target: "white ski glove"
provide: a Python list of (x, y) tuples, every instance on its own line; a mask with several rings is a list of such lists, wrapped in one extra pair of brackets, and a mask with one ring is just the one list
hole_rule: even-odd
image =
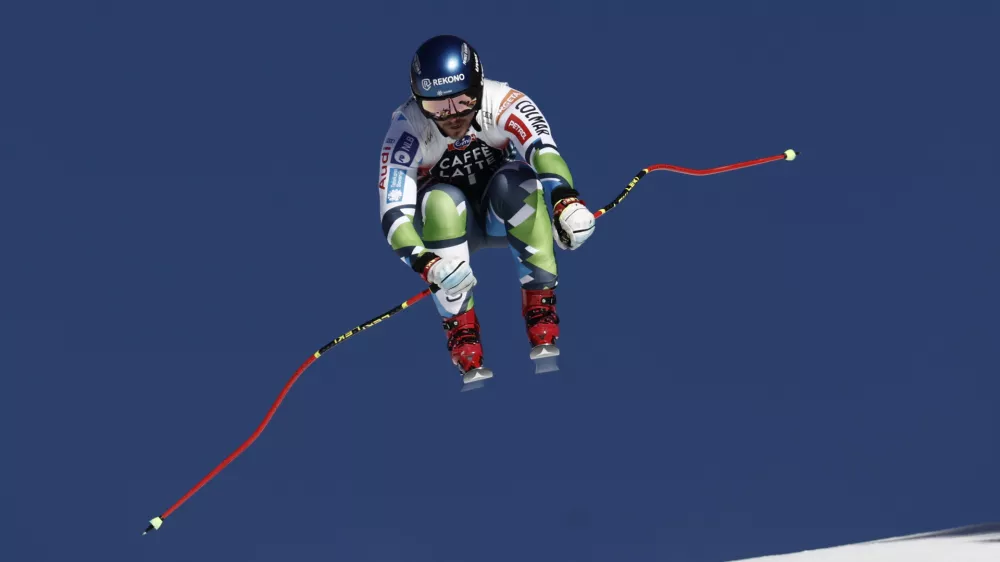
[(561, 199), (554, 207), (552, 226), (554, 240), (562, 250), (574, 250), (578, 248), (593, 234), (595, 227), (595, 218), (592, 212), (588, 210), (583, 201), (575, 197)]
[(460, 258), (440, 258), (430, 264), (426, 277), (426, 281), (439, 286), (446, 296), (453, 297), (473, 289), (477, 281), (467, 261)]

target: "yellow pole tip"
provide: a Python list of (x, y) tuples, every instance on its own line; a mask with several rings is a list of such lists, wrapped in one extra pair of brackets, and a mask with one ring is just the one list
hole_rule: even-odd
[(784, 153), (787, 161), (791, 161), (795, 159), (797, 155), (797, 152), (791, 149), (784, 151)]

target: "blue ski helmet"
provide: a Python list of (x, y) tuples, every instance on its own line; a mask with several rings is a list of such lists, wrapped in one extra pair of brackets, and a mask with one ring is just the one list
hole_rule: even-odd
[[(475, 49), (461, 38), (451, 35), (438, 35), (424, 42), (417, 50), (412, 61), (410, 71), (410, 83), (412, 92), (417, 101), (449, 98), (465, 93), (476, 100), (473, 112), (481, 107), (484, 79), (483, 68)], [(431, 116), (421, 104), (421, 109), (426, 115)]]

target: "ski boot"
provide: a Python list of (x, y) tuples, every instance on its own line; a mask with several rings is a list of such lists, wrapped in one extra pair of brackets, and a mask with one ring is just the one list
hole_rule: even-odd
[(444, 320), (444, 327), (447, 332), (447, 346), (453, 362), (462, 374), (464, 383), (462, 392), (482, 387), (485, 380), (493, 377), (493, 372), (483, 366), (483, 354), (480, 339), (480, 327), (473, 308), (467, 311)]
[(557, 359), (560, 352), (556, 345), (559, 335), (559, 318), (555, 310), (556, 298), (553, 289), (535, 290), (522, 289), (522, 314), (525, 319), (528, 337), (532, 348), (529, 356), (535, 364), (535, 373), (539, 374), (559, 370)]

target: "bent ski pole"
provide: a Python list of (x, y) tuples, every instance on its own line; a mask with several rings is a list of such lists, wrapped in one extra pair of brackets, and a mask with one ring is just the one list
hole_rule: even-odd
[(668, 164), (656, 164), (643, 169), (634, 177), (616, 199), (594, 213), (595, 218), (599, 218), (622, 202), (639, 181), (649, 172), (665, 170), (688, 175), (701, 176), (723, 173), (780, 160), (793, 161), (799, 153), (789, 148), (783, 154), (707, 169), (691, 169)]
[[(263, 420), (250, 437), (168, 509), (160, 515), (151, 519), (143, 535), (150, 531), (159, 530), (164, 520), (168, 517), (251, 445), (264, 430), (287, 394), (303, 372), (321, 356), (335, 346), (354, 335), (375, 325), (418, 302), (440, 289), (435, 284), (386, 312), (356, 327), (333, 340), (318, 350), (298, 368), (284, 386)], [(731, 171), (779, 160), (794, 160), (798, 153), (793, 150), (788, 150), (779, 155), (704, 170), (692, 169), (666, 164), (656, 164), (643, 169), (632, 179), (621, 194), (613, 201), (594, 213), (595, 218), (599, 218), (618, 205), (648, 172), (663, 170), (698, 176), (709, 175)]]
[(437, 285), (432, 285), (423, 291), (384, 313), (354, 328), (331, 341), (317, 351), (304, 362), (287, 382), (262, 421), (250, 437), (245, 440), (242, 444), (168, 509), (159, 516), (152, 519), (143, 534), (159, 529), (165, 519), (189, 499), (251, 445), (264, 430), (289, 391), (303, 372), (325, 353), (335, 346), (354, 335), (371, 327), (407, 308), (440, 289)]

